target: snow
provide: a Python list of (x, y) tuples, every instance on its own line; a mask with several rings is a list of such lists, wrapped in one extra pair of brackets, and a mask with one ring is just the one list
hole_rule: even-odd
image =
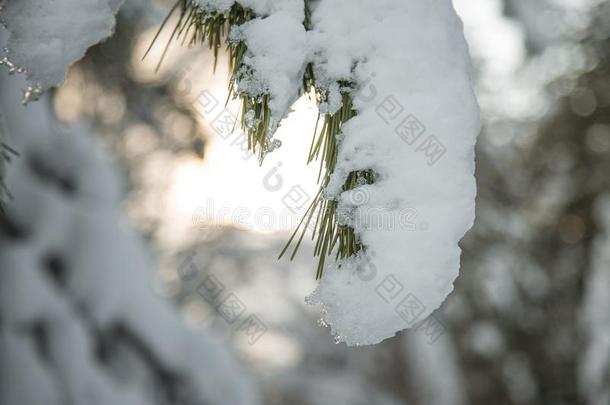
[[(308, 303), (321, 304), (324, 319), (337, 339), (351, 345), (375, 344), (425, 319), (447, 297), (458, 274), (460, 254), (458, 243), (474, 222), (474, 144), (480, 127), (478, 108), (472, 89), (470, 59), (461, 24), (449, 0), (395, 2), (390, 0), (355, 4), (348, 0), (327, 0), (314, 3), (311, 32), (303, 28), (303, 3), (292, 0), (276, 1), (252, 0), (239, 3), (254, 10), (259, 17), (232, 31), (232, 39), (246, 42), (248, 49), (245, 61), (247, 74), (242, 75), (238, 89), (252, 96), (271, 95), (272, 133), (298, 95), (302, 74), (308, 62), (314, 62), (316, 85), (329, 93), (320, 110), (333, 113), (341, 104), (339, 83), (354, 83), (359, 90), (352, 95), (358, 115), (344, 125), (338, 152), (337, 166), (324, 196), (339, 201), (337, 216), (344, 224), (352, 226), (366, 247), (365, 252), (328, 266), (317, 290), (308, 299)], [(362, 186), (342, 194), (341, 188), (350, 172), (371, 169), (379, 176), (375, 184)], [(400, 289), (392, 303), (380, 296), (379, 289), (388, 279)], [(199, 0), (206, 10), (226, 11), (235, 2)], [(362, 276), (373, 268), (375, 277)]]
[[(39, 135), (28, 135), (24, 141), (30, 146), (19, 145), (22, 150), (36, 149), (39, 156), (45, 156), (44, 161), (50, 164), (54, 170), (64, 175), (74, 172), (79, 173), (88, 183), (79, 185), (78, 204), (72, 204), (65, 211), (62, 207), (65, 201), (72, 201), (72, 196), (68, 197), (54, 188), (53, 179), (42, 179), (30, 173), (25, 166), (17, 166), (13, 171), (11, 187), (19, 189), (19, 184), (26, 184), (24, 189), (32, 191), (27, 199), (21, 198), (10, 210), (11, 218), (21, 221), (20, 225), (35, 235), (45, 235), (18, 242), (1, 240), (0, 245), (12, 252), (1, 260), (0, 268), (26, 269), (22, 271), (7, 271), (5, 276), (0, 276), (0, 298), (8, 294), (12, 300), (8, 306), (6, 302), (0, 306), (8, 308), (0, 312), (3, 321), (0, 327), (0, 371), (10, 369), (0, 388), (0, 401), (10, 403), (64, 403), (66, 395), (81, 397), (85, 395), (79, 387), (95, 387), (92, 392), (100, 391), (101, 403), (138, 403), (147, 402), (139, 387), (133, 390), (133, 384), (117, 385), (114, 380), (132, 372), (131, 353), (124, 353), (129, 360), (114, 366), (112, 370), (93, 361), (90, 356), (90, 351), (97, 328), (107, 333), (108, 328), (118, 316), (139, 319), (141, 324), (134, 324), (139, 331), (151, 330), (150, 324), (155, 322), (157, 306), (153, 306), (148, 314), (143, 311), (138, 300), (128, 300), (133, 282), (138, 286), (146, 285), (146, 281), (137, 277), (130, 281), (120, 272), (112, 270), (123, 267), (141, 268), (140, 259), (128, 259), (136, 249), (131, 242), (122, 243), (131, 238), (118, 231), (116, 224), (107, 222), (120, 222), (117, 213), (107, 208), (115, 205), (120, 197), (117, 187), (113, 190), (105, 186), (98, 190), (98, 185), (106, 185), (117, 181), (106, 170), (100, 178), (96, 175), (98, 163), (87, 163), (95, 147), (88, 141), (81, 143), (75, 139), (89, 136), (87, 131), (79, 131), (64, 142), (52, 133), (52, 142), (39, 141)], [(528, 265), (514, 264), (514, 249), (507, 249), (503, 246), (483, 255), (483, 262), (476, 266), (474, 274), (475, 280), (480, 274), (485, 294), (475, 293), (474, 301), (481, 301), (471, 308), (465, 303), (459, 321), (460, 327), (456, 328), (454, 339), (462, 344), (472, 343), (470, 349), (479, 356), (488, 357), (488, 362), (502, 365), (501, 355), (506, 350), (512, 351), (515, 342), (503, 342), (500, 330), (492, 323), (478, 323), (469, 328), (465, 340), (460, 330), (462, 326), (467, 326), (476, 312), (491, 306), (509, 313), (520, 313), (512, 306), (520, 295), (529, 296), (536, 305), (526, 309), (531, 313), (530, 318), (542, 321), (541, 314), (545, 313), (536, 307), (547, 289), (544, 280), (533, 274), (533, 264), (528, 264), (531, 258), (521, 260)], [(312, 349), (317, 344), (310, 336), (302, 337), (304, 349), (300, 350), (299, 356), (307, 355), (306, 363), (311, 367), (322, 363), (325, 367), (304, 373), (293, 373), (286, 369), (272, 377), (284, 380), (284, 385), (289, 385), (294, 393), (290, 398), (311, 397), (310, 403), (336, 403), (342, 401), (348, 403), (385, 403), (375, 391), (373, 375), (385, 382), (393, 379), (383, 374), (383, 363), (371, 357), (360, 358), (361, 365), (353, 361), (355, 355), (367, 354), (367, 350), (350, 350), (340, 347), (324, 347), (327, 358), (316, 359)], [(553, 343), (549, 347), (568, 348), (567, 352), (562, 352), (557, 356), (571, 356), (584, 348), (579, 371), (581, 393), (591, 404), (608, 403), (607, 372), (610, 359), (608, 339), (610, 328), (606, 309), (608, 305), (607, 291), (610, 286), (608, 276), (608, 219), (604, 226), (600, 235), (595, 237), (595, 247), (591, 255), (592, 268), (584, 284), (582, 313), (586, 319), (579, 326), (583, 328), (582, 341), (577, 350), (570, 350), (570, 333), (564, 333), (564, 328), (559, 329), (561, 345)], [(409, 340), (406, 348), (411, 356), (422, 356), (409, 365), (409, 381), (413, 380), (418, 387), (413, 391), (422, 393), (430, 400), (413, 402), (432, 403), (453, 403), (467, 402), (465, 393), (482, 391), (490, 384), (480, 380), (466, 348), (451, 348), (443, 338), (432, 348), (424, 339), (424, 335), (416, 335), (417, 327), (412, 333), (402, 335)], [(377, 100), (385, 100), (385, 94), (378, 93), (378, 71), (368, 72), (362, 68), (363, 64), (358, 64), (356, 70), (351, 69), (349, 62), (355, 55), (361, 55), (358, 43), (351, 47), (340, 56), (338, 52), (326, 52), (319, 48), (310, 54), (324, 69), (328, 86), (335, 88), (330, 96), (338, 96), (338, 85), (333, 81), (344, 76), (356, 81), (371, 94), (377, 94)], [(73, 244), (73, 249), (79, 252), (74, 255), (76, 266), (71, 263), (70, 267), (81, 270), (91, 265), (88, 259), (95, 260), (93, 268), (110, 268), (109, 277), (112, 282), (101, 277), (93, 276), (87, 272), (74, 274), (69, 278), (68, 291), (58, 288), (44, 277), (39, 277), (38, 271), (42, 270), (40, 253), (51, 246), (58, 250), (63, 250), (67, 244)], [(504, 370), (505, 379), (499, 383), (509, 383), (510, 393), (515, 402), (531, 401), (538, 386), (544, 391), (546, 379), (531, 373), (531, 366), (524, 355), (512, 353), (499, 369)], [(407, 288), (401, 280), (402, 276), (379, 274), (378, 267), (370, 259), (376, 259), (378, 252), (369, 250), (370, 255), (363, 255), (352, 261), (351, 266), (357, 268), (366, 261), (367, 272), (359, 273), (358, 279), (375, 284), (375, 292), (382, 300), (387, 299), (388, 311), (394, 308), (393, 296), (397, 291), (404, 296)], [(268, 314), (278, 314), (277, 308), (286, 322), (291, 321), (306, 330), (307, 325), (303, 323), (303, 316), (296, 312), (286, 310), (286, 306), (271, 303), (269, 297), (275, 292), (285, 293), (286, 273), (280, 271), (275, 283), (262, 300), (255, 299), (263, 287), (270, 286), (267, 279), (255, 286), (249, 298), (259, 304), (271, 307)], [(536, 229), (530, 229), (526, 219), (517, 220), (524, 214), (499, 211), (499, 218), (483, 222), (487, 227), (502, 231), (521, 242), (533, 238)], [(241, 275), (254, 268), (258, 268), (254, 277), (258, 277), (275, 264), (270, 243), (246, 234), (243, 239), (251, 244), (254, 238), (262, 251), (249, 255), (255, 258), (248, 262), (239, 257), (239, 261), (244, 270)], [(46, 330), (51, 338), (53, 358), (49, 363), (34, 350), (31, 340), (34, 335), (31, 330), (41, 317), (50, 324)], [(166, 348), (163, 342), (180, 342), (179, 333), (175, 334), (163, 330), (159, 339), (147, 337), (159, 351), (161, 357), (169, 359), (167, 363), (176, 363), (171, 360), (182, 357), (184, 352), (174, 347)], [(380, 196), (371, 196), (379, 191), (377, 186), (366, 186), (338, 197), (342, 200), (344, 205), (354, 205), (352, 201), (364, 201), (363, 207), (375, 197), (378, 201)], [(265, 341), (265, 357), (276, 356), (276, 367), (287, 367), (286, 363), (296, 361), (283, 354), (281, 340), (276, 337), (270, 341)], [(408, 212), (410, 231), (426, 232), (436, 224), (421, 219), (421, 210), (417, 210), (413, 221), (412, 211)], [(50, 128), (40, 126), (37, 121), (27, 122), (22, 121), (17, 131), (13, 131), (16, 138), (30, 131), (48, 134)], [(256, 2), (250, 2), (259, 8), (256, 13), (267, 16), (273, 14), (272, 6), (283, 2)], [(550, 195), (546, 195), (545, 204), (550, 204), (559, 210), (566, 199), (558, 197), (556, 189)], [(78, 353), (83, 361), (68, 362), (66, 352), (67, 344), (73, 345), (71, 352)], [(87, 312), (94, 320), (79, 318), (76, 302), (86, 304)], [(318, 34), (320, 43), (317, 47), (322, 47), (326, 33), (316, 32), (310, 33), (310, 39), (314, 41), (313, 36)], [(341, 184), (340, 173), (335, 181), (335, 190), (329, 189), (328, 196), (337, 196), (337, 185)], [(278, 65), (269, 64), (269, 70), (274, 69), (279, 76), (290, 70), (284, 70)], [(368, 217), (371, 212), (361, 207), (361, 215), (353, 214), (360, 222), (366, 224), (357, 216)], [(300, 279), (293, 286), (302, 288), (296, 293), (303, 295), (302, 287), (309, 284)], [(278, 389), (272, 386), (269, 396), (278, 401)], [(604, 208), (598, 210), (600, 218), (609, 212), (607, 201)], [(346, 220), (350, 220), (354, 211), (350, 208), (343, 213)], [(537, 347), (518, 347), (531, 355)], [(325, 108), (330, 111), (339, 104), (331, 100)], [(498, 73), (505, 74), (506, 64), (499, 63)], [(100, 222), (91, 217), (91, 211), (95, 215), (100, 207)], [(567, 267), (580, 268), (580, 263), (571, 263), (568, 257)], [(359, 95), (359, 101), (366, 109), (366, 97)], [(31, 390), (24, 381), (36, 384), (37, 390)], [(253, 53), (252, 64), (257, 65), (266, 60), (257, 60)], [(463, 371), (457, 366), (455, 357), (460, 357)], [(228, 364), (222, 359), (203, 362)], [(514, 274), (516, 266), (523, 269), (524, 274)], [(224, 245), (236, 250), (235, 244), (224, 241)], [(46, 214), (47, 208), (54, 215), (58, 215), (55, 220)], [(180, 358), (178, 367), (191, 362)], [(70, 155), (65, 159), (60, 159), (55, 156), (64, 153)], [(366, 364), (369, 374), (364, 376), (362, 364)], [(487, 157), (503, 159), (498, 152)], [(401, 366), (395, 372), (401, 376), (405, 375)], [(392, 207), (399, 210), (399, 202), (392, 201)], [(101, 244), (101, 248), (91, 249), (90, 244)], [(422, 302), (417, 293), (412, 303)], [(498, 90), (494, 91), (505, 99), (506, 93)], [(349, 30), (344, 30), (345, 38), (353, 35)], [(431, 250), (438, 251), (424, 246), (422, 255)], [(416, 244), (404, 249), (409, 251), (420, 246)], [(418, 158), (413, 149), (408, 158)], [(140, 294), (141, 288), (133, 288), (133, 294)], [(371, 164), (382, 166), (371, 156)], [(573, 328), (577, 322), (569, 322), (567, 328)], [(460, 350), (460, 356), (451, 355), (454, 350)], [(299, 53), (292, 49), (285, 49), (294, 53), (295, 60)], [(351, 131), (359, 131), (350, 124), (347, 129)], [(48, 236), (53, 233), (57, 234), (57, 241)], [(125, 364), (129, 365), (126, 369), (114, 370)], [(117, 239), (108, 240), (107, 235), (115, 235)], [(74, 212), (84, 221), (69, 218), (75, 217)], [(369, 146), (368, 153), (375, 153), (375, 149)], [(249, 43), (252, 48), (256, 42), (252, 38)], [(360, 147), (360, 140), (355, 143), (354, 149)], [(485, 236), (489, 236), (484, 227), (481, 233)], [(460, 373), (466, 377), (465, 381), (460, 381)], [(366, 308), (361, 312), (370, 318)], [(389, 346), (385, 345), (371, 349), (376, 350)], [(328, 24), (329, 29), (341, 28)], [(275, 48), (269, 47), (268, 52), (273, 53)], [(448, 157), (447, 153), (436, 165)], [(268, 86), (277, 84), (272, 79)], [(118, 302), (107, 302), (104, 297)], [(463, 383), (474, 383), (470, 388)], [(516, 331), (517, 325), (508, 325)], [(67, 338), (68, 344), (59, 343)], [(366, 38), (362, 38), (362, 44), (366, 45)], [(347, 287), (342, 286), (339, 290), (343, 292)], [(429, 194), (426, 201), (433, 201)], [(267, 44), (263, 40), (261, 50)], [(378, 148), (379, 142), (371, 143)], [(392, 367), (394, 362), (385, 361)], [(369, 59), (365, 56), (359, 63)], [(27, 158), (31, 157), (31, 153), (25, 153)], [(569, 393), (573, 384), (568, 384)], [(296, 32), (298, 27), (290, 25)], [(368, 229), (363, 225), (362, 233)], [(112, 242), (115, 246), (105, 247)], [(113, 256), (124, 257), (125, 261)], [(396, 98), (402, 105), (402, 98)], [(171, 330), (179, 329), (170, 325)], [(424, 122), (428, 130), (430, 124)], [(327, 272), (327, 277), (335, 277)], [(101, 372), (91, 371), (91, 367)], [(395, 403), (388, 398), (387, 403)], [(518, 293), (517, 288), (525, 290)], [(465, 297), (458, 296), (463, 302)], [(90, 199), (96, 199), (95, 205)], [(550, 315), (558, 311), (549, 311)], [(265, 320), (274, 318), (265, 316)], [(517, 127), (513, 132), (520, 132)], [(293, 266), (290, 273), (295, 273)], [(32, 291), (37, 291), (33, 298)], [(424, 319), (420, 314), (417, 319)], [(20, 195), (25, 194), (21, 188)], [(397, 84), (405, 84), (399, 80)], [(395, 174), (388, 170), (387, 174)], [(223, 2), (229, 5), (233, 2)], [(550, 182), (557, 187), (556, 182)], [(102, 288), (97, 288), (97, 282)], [(512, 332), (507, 330), (507, 336)], [(280, 112), (281, 107), (275, 109)], [(135, 308), (121, 308), (127, 306)], [(543, 350), (545, 344), (542, 339)]]
[(254, 75), (241, 82), (238, 90), (253, 95), (261, 95), (261, 86), (271, 97), (270, 108), (274, 118), (278, 122), (287, 115), (290, 107), (297, 99), (301, 85), (301, 79), (306, 63), (307, 51), (307, 44), (305, 30), (302, 23), (303, 17), (303, 10), (296, 14), (281, 10), (265, 18), (258, 18), (245, 24), (239, 28), (239, 37), (243, 37), (247, 44), (248, 50), (244, 63), (249, 68), (253, 70)]
[[(308, 301), (322, 305), (325, 320), (338, 340), (351, 345), (374, 344), (422, 321), (438, 307), (452, 290), (452, 285), (458, 274), (460, 259), (459, 241), (473, 224), (475, 195), (474, 162), (474, 143), (479, 130), (478, 107), (473, 93), (470, 74), (470, 61), (460, 22), (449, 1), (405, 2), (383, 1), (352, 7), (348, 0), (321, 2), (312, 17), (317, 44), (327, 48), (324, 52), (326, 75), (334, 80), (355, 79), (357, 83), (371, 82), (354, 100), (358, 115), (347, 123), (339, 150), (338, 164), (326, 195), (339, 198), (339, 214), (358, 218), (354, 225), (367, 248), (365, 254), (328, 266), (318, 288)], [(340, 196), (340, 188), (350, 171), (372, 169), (379, 175), (375, 184), (362, 186)], [(412, 122), (420, 122), (426, 132), (407, 133), (404, 142), (395, 129)], [(353, 193), (359, 193), (366, 198), (355, 198)], [(375, 226), (380, 220), (383, 216), (383, 226)], [(366, 276), (373, 269), (374, 277)], [(391, 38), (400, 38), (399, 44)]]
[(22, 0), (5, 2), (0, 9), (0, 17), (10, 34), (6, 45), (8, 59), (14, 66), (25, 70), (31, 95), (26, 94), (25, 102), (35, 98), (48, 88), (61, 84), (70, 65), (83, 57), (88, 48), (106, 38), (112, 34), (115, 21), (114, 15), (124, 0)]
[(228, 11), (234, 4), (239, 3), (243, 8), (250, 9), (258, 16), (265, 17), (279, 11), (287, 11), (296, 16), (304, 14), (303, 1), (297, 0), (241, 0), (238, 2), (234, 0), (195, 0), (204, 10), (213, 11), (217, 11), (221, 13)]
[[(213, 336), (187, 329), (178, 311), (154, 294), (151, 283), (154, 266), (142, 240), (128, 229), (121, 214), (121, 181), (114, 165), (96, 143), (87, 128), (58, 129), (50, 111), (44, 103), (23, 107), (17, 102), (21, 81), (2, 76), (0, 106), (6, 117), (10, 143), (23, 155), (8, 166), (6, 181), (15, 199), (7, 204), (7, 219), (19, 232), (6, 232), (4, 222), (0, 234), (0, 320), (0, 375), (8, 377), (0, 379), (0, 403), (39, 404), (81, 403), (94, 404), (144, 404), (157, 403), (172, 390), (178, 390), (182, 403), (237, 404), (257, 404), (257, 390), (223, 342)], [(105, 347), (105, 360), (100, 359), (100, 349)]]
[[(288, 114), (292, 105), (296, 102), (301, 90), (303, 74), (310, 56), (308, 40), (303, 23), (305, 17), (303, 0), (283, 0), (279, 1), (259, 0), (239, 1), (239, 5), (254, 12), (255, 18), (238, 27), (232, 27), (229, 37), (230, 42), (243, 42), (246, 46), (246, 52), (243, 59), (243, 65), (236, 73), (238, 79), (237, 94), (259, 99), (265, 95), (270, 96), (269, 109), (272, 116), (267, 127), (269, 142), (269, 152), (281, 146), (280, 142), (272, 139), (281, 122)], [(198, 0), (199, 7), (210, 12), (225, 13), (237, 2), (229, 0)], [(253, 112), (247, 118), (246, 125), (251, 128), (259, 123), (253, 120)]]

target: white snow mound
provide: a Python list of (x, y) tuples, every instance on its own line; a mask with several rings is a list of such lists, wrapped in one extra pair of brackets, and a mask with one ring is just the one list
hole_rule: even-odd
[(115, 14), (124, 0), (20, 0), (18, 1), (9, 1), (2, 5), (0, 16), (9, 33), (7, 44), (10, 62), (17, 67), (25, 69), (26, 76), (31, 87), (36, 89), (40, 92), (62, 83), (70, 65), (82, 58), (89, 47), (110, 36), (114, 30)]
[[(320, 3), (313, 15), (314, 34), (324, 62), (327, 76), (334, 79), (351, 79), (362, 86), (354, 98), (358, 115), (345, 125), (336, 169), (326, 195), (339, 197), (338, 214), (354, 227), (366, 247), (365, 254), (327, 266), (318, 289), (308, 299), (309, 303), (322, 304), (324, 321), (329, 324), (337, 340), (352, 345), (375, 344), (425, 320), (448, 296), (458, 275), (461, 251), (457, 244), (473, 223), (475, 210), (474, 145), (480, 129), (479, 111), (472, 87), (470, 58), (461, 23), (449, 0), (403, 1), (384, 0), (358, 3), (358, 8), (349, 0), (327, 0)], [(341, 194), (340, 188), (351, 171), (371, 169), (377, 174), (377, 182)]]

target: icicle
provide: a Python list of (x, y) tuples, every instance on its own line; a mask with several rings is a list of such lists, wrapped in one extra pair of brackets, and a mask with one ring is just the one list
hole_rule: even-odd
[[(37, 101), (44, 92), (44, 90), (40, 84), (34, 83), (28, 83), (28, 87), (26, 88), (22, 102), (24, 106), (25, 105), (32, 101)], [(27, 74), (27, 69), (20, 67), (16, 65), (10, 60), (9, 55), (10, 52), (8, 48), (3, 48), (4, 56), (0, 60), (0, 66), (7, 66), (9, 75), (18, 74)], [(0, 7), (0, 11), (2, 10)]]
[(22, 73), (26, 70), (22, 68), (18, 68), (15, 64), (11, 62), (8, 55), (9, 55), (9, 49), (7, 48), (3, 48), (3, 53), (4, 51), (5, 55), (1, 60), (0, 58), (0, 66), (6, 66), (8, 69), (8, 73), (11, 75), (17, 72), (18, 73)]
[(267, 153), (270, 153), (277, 149), (281, 147), (282, 143), (279, 139), (275, 139), (271, 138), (268, 143), (267, 146)]
[(23, 105), (27, 105), (29, 102), (33, 101), (37, 101), (44, 92), (43, 88), (38, 84), (28, 84), (28, 86), (25, 91), (24, 94), (22, 102)]
[(339, 335), (334, 335), (333, 338), (333, 343), (335, 344), (339, 344), (343, 342), (344, 342), (345, 338), (343, 336)]

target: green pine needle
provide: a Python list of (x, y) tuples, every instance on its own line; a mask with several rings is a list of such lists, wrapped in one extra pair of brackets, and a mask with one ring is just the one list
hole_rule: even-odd
[[(237, 90), (239, 81), (249, 73), (244, 63), (247, 47), (244, 41), (227, 41), (231, 27), (239, 26), (255, 18), (255, 12), (236, 3), (225, 13), (205, 10), (197, 2), (190, 0), (178, 0), (160, 27), (144, 57), (149, 53), (164, 27), (175, 12), (179, 11), (179, 17), (157, 67), (158, 68), (165, 57), (171, 42), (177, 40), (189, 45), (207, 44), (214, 54), (214, 69), (215, 71), (220, 48), (225, 42), (229, 56), (230, 79), (228, 87), (229, 91), (229, 99), (238, 97), (240, 101), (239, 121), (247, 137), (249, 150), (257, 154), (261, 163), (269, 148), (270, 131), (275, 124), (272, 120), (269, 94), (251, 95)], [(321, 187), (304, 216), (280, 254), (280, 259), (286, 253), (291, 245), (296, 242), (289, 260), (293, 260), (309, 226), (313, 222), (314, 255), (319, 258), (316, 279), (321, 278), (327, 258), (335, 253), (335, 260), (352, 256), (365, 248), (352, 227), (339, 224), (337, 216), (337, 201), (325, 198), (323, 192), (328, 185), (336, 166), (338, 149), (338, 140), (343, 124), (356, 115), (349, 92), (353, 85), (349, 82), (340, 82), (342, 93), (342, 107), (334, 114), (325, 114), (323, 126), (318, 134), (319, 115), (308, 158), (308, 164), (315, 160), (320, 160), (318, 179)], [(375, 174), (370, 170), (350, 172), (341, 191), (351, 190), (363, 184), (372, 184), (375, 180)], [(313, 88), (319, 100), (328, 95), (324, 90), (316, 87), (313, 63), (309, 63), (305, 68), (302, 85), (303, 93), (308, 93)], [(311, 15), (310, 0), (305, 0), (305, 19), (303, 23), (307, 30), (311, 30)]]
[[(245, 23), (256, 17), (253, 11), (236, 3), (225, 13), (204, 10), (199, 4), (191, 0), (178, 0), (173, 7), (158, 31), (144, 57), (146, 57), (172, 15), (178, 10), (179, 18), (157, 67), (157, 69), (165, 58), (170, 43), (175, 40), (187, 45), (207, 44), (214, 54), (214, 72), (216, 69), (219, 51), (225, 42), (229, 56), (229, 68), (230, 74), (228, 103), (230, 99), (238, 97), (240, 101), (239, 120), (248, 140), (248, 147), (251, 152), (257, 154), (260, 164), (269, 149), (270, 131), (272, 127), (272, 117), (270, 107), (270, 94), (254, 96), (236, 91), (240, 79), (244, 74), (244, 57), (247, 51), (247, 45), (242, 41), (227, 41), (231, 28)], [(246, 125), (246, 118), (248, 113), (253, 114), (251, 121), (252, 125)]]
[[(341, 132), (343, 124), (356, 115), (349, 91), (345, 89), (342, 93), (342, 105), (338, 112), (331, 114), (325, 114), (323, 127), (318, 134), (316, 129), (310, 150), (308, 161), (320, 160), (320, 167), (317, 181), (321, 183), (320, 190), (314, 198), (303, 218), (280, 254), (280, 259), (286, 253), (299, 233), (300, 235), (293, 249), (290, 260), (294, 259), (306, 232), (311, 222), (315, 218), (311, 240), (315, 241), (314, 248), (314, 256), (319, 257), (316, 279), (320, 279), (323, 273), (327, 257), (332, 255), (336, 247), (335, 260), (352, 256), (365, 248), (353, 228), (339, 224), (336, 213), (337, 201), (324, 198), (323, 191), (328, 185), (336, 166), (338, 149), (338, 142), (337, 138)], [(375, 180), (374, 173), (370, 170), (350, 172), (341, 191), (351, 190), (362, 184), (372, 184)], [(343, 88), (352, 87), (343, 83)]]

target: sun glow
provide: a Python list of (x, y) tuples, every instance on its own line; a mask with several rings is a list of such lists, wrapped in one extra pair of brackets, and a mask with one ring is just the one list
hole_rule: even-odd
[[(233, 132), (219, 128), (218, 123), (223, 116), (233, 121), (235, 116), (235, 106), (231, 105), (229, 110), (225, 110), (223, 102), (215, 106), (197, 106), (204, 124), (209, 130), (210, 138), (207, 144), (206, 159), (202, 161), (190, 158), (182, 160), (174, 169), (168, 196), (168, 204), (178, 217), (187, 219), (199, 226), (220, 226), (230, 224), (257, 231), (268, 232), (293, 229), (297, 225), (317, 190), (317, 164), (306, 165), (307, 157), (317, 118), (317, 109), (313, 101), (303, 97), (295, 103), (293, 112), (283, 122), (276, 135), (283, 143), (281, 148), (268, 155), (260, 167), (256, 157), (245, 150), (245, 137), (237, 125)], [(210, 90), (205, 97), (223, 100), (226, 93)]]

